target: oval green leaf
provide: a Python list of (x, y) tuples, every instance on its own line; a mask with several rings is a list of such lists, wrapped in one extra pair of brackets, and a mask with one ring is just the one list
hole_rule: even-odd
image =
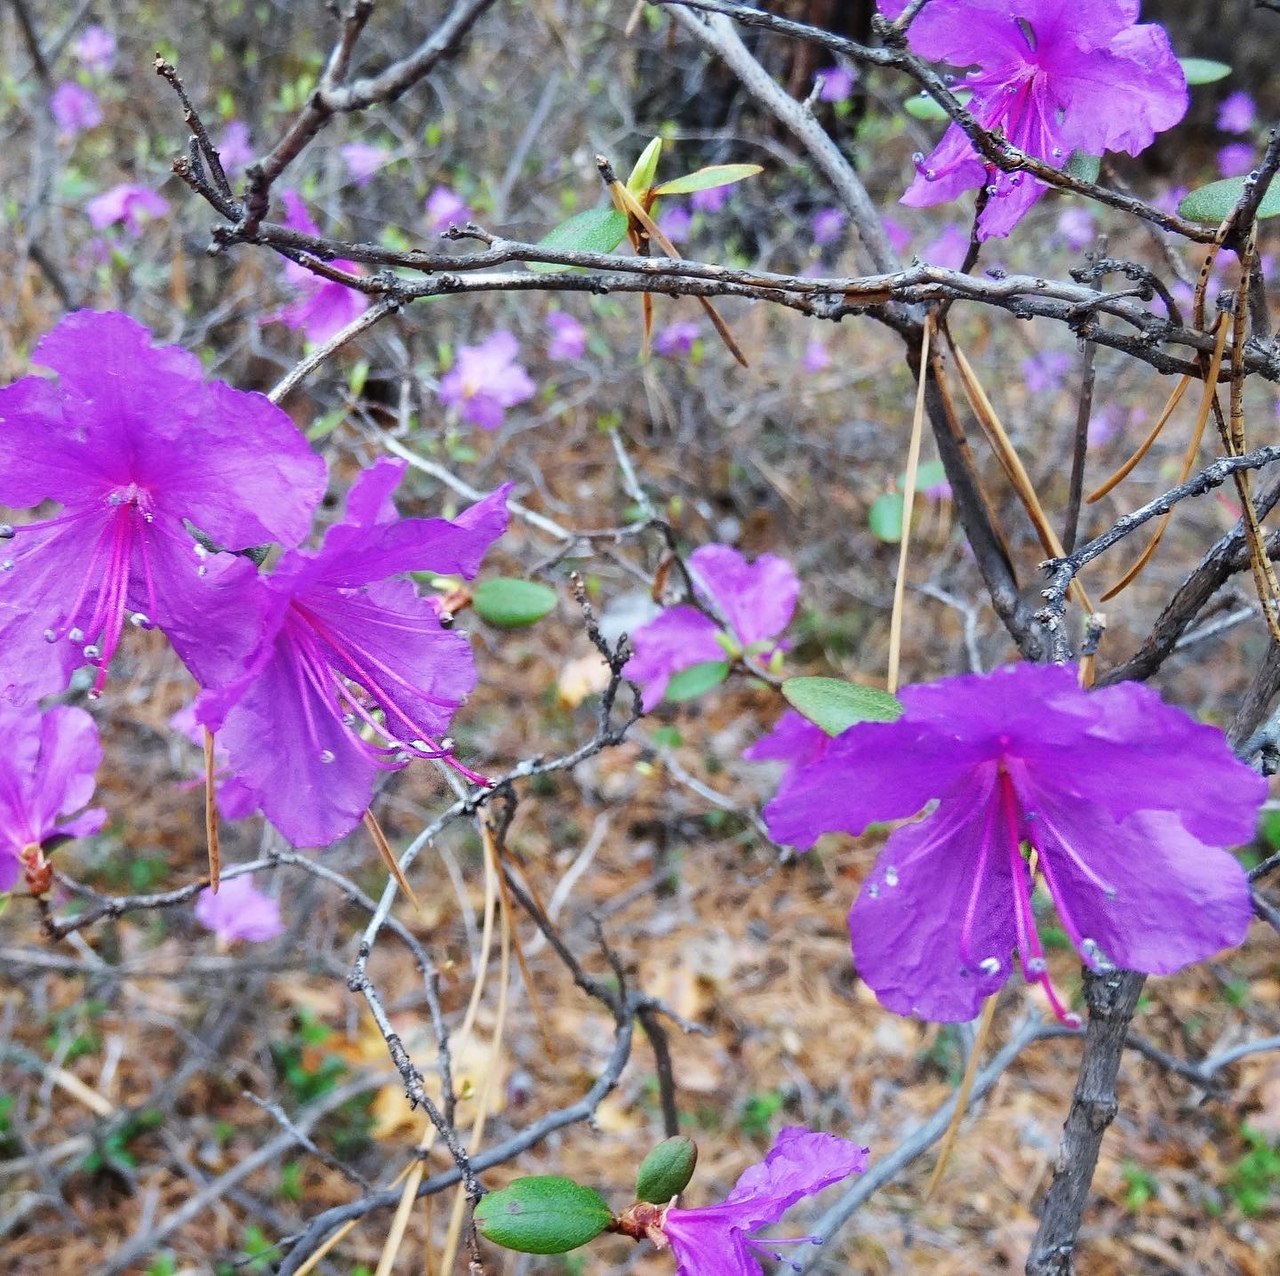
[(1229, 65), (1215, 60), (1199, 58), (1178, 58), (1188, 85), (1193, 86), (1217, 82), (1227, 77), (1232, 69)]
[[(1220, 224), (1237, 204), (1243, 193), (1246, 178), (1234, 177), (1212, 183), (1192, 191), (1181, 201), (1178, 210), (1181, 215), (1191, 220), (1211, 224)], [(1258, 218), (1268, 218), (1280, 215), (1280, 183), (1273, 181), (1258, 209)]]
[(637, 1198), (648, 1203), (664, 1205), (685, 1189), (693, 1175), (698, 1155), (696, 1144), (685, 1135), (666, 1139), (646, 1155), (637, 1171)]
[[(540, 246), (561, 251), (612, 253), (626, 236), (627, 220), (623, 214), (609, 206), (590, 209), (578, 214), (557, 226), (539, 242)], [(550, 263), (529, 263), (530, 268), (539, 271), (554, 271), (566, 268)]]
[[(926, 94), (922, 93), (905, 101), (904, 106), (905, 111), (914, 118), (926, 121), (949, 120), (950, 116), (940, 104)], [(953, 94), (962, 105), (967, 104), (971, 96), (971, 91), (961, 89)]]
[(637, 160), (626, 182), (628, 190), (638, 197), (643, 195), (653, 183), (664, 139), (659, 137), (651, 140)]
[(836, 736), (858, 722), (894, 722), (902, 715), (903, 707), (897, 698), (885, 691), (826, 677), (797, 677), (786, 680), (781, 687), (783, 695), (799, 713), (831, 736)]
[(755, 164), (725, 164), (705, 167), (662, 184), (654, 189), (653, 194), (659, 196), (683, 195), (733, 184), (764, 172), (762, 166)]
[(915, 489), (919, 492), (924, 492), (947, 481), (946, 471), (941, 461), (937, 460), (933, 460), (922, 463), (918, 466), (915, 479)]
[(506, 1248), (525, 1253), (540, 1254), (564, 1253), (584, 1245), (602, 1233), (612, 1220), (612, 1213), (600, 1194), (561, 1176), (531, 1176), (513, 1181), (507, 1188), (487, 1194), (476, 1206), (474, 1215), (477, 1228), (487, 1239)]
[(668, 683), (665, 693), (665, 699), (675, 702), (682, 702), (694, 699), (724, 682), (728, 675), (730, 666), (728, 661), (713, 661), (696, 664), (675, 674)]
[(556, 605), (557, 597), (554, 590), (542, 583), (512, 578), (495, 578), (485, 580), (476, 587), (473, 594), (473, 608), (482, 619), (498, 628), (519, 628), (532, 625), (550, 612)]
[(1100, 174), (1101, 158), (1075, 150), (1069, 158), (1064, 171), (1069, 175), (1083, 182), (1096, 183)]
[(897, 492), (885, 492), (874, 502), (869, 512), (868, 519), (869, 528), (876, 538), (887, 543), (896, 543), (901, 541), (904, 504), (902, 495)]

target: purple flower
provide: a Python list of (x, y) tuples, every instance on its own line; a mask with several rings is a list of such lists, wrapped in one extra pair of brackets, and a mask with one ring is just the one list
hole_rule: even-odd
[(226, 125), (218, 145), (219, 156), (225, 173), (229, 175), (241, 173), (254, 158), (255, 154), (247, 124), (243, 120), (233, 119)]
[(83, 67), (91, 73), (104, 74), (110, 72), (115, 64), (117, 47), (115, 37), (101, 25), (92, 25), (85, 30), (72, 46), (72, 51)]
[(1091, 417), (1087, 429), (1087, 445), (1092, 448), (1103, 447), (1114, 439), (1122, 427), (1121, 411), (1113, 404), (1107, 403), (1096, 408)]
[(1022, 665), (905, 688), (899, 695), (906, 710), (895, 724), (857, 724), (835, 739), (818, 762), (800, 769), (764, 812), (775, 839), (805, 848), (826, 831), (861, 833), (870, 822), (905, 819), (936, 799), (936, 809), (891, 834), (849, 915), (857, 971), (888, 1009), (937, 1021), (966, 1021), (1008, 980), (1015, 948), (1026, 980), (1041, 983), (1058, 1017), (1070, 1021), (1050, 983), (1032, 904), (1033, 879), (1023, 847), (1029, 845), (1065, 932), (1085, 963), (1098, 972), (1120, 967), (1166, 974), (1242, 940), (1252, 913), (1247, 878), (1225, 849), (1251, 838), (1267, 783), (1232, 755), (1219, 731), (1197, 723), (1144, 686), (1127, 682), (1089, 693), (1079, 688), (1072, 667)]
[(659, 227), (669, 240), (676, 244), (687, 238), (692, 228), (692, 213), (686, 203), (667, 203), (658, 220)]
[(406, 466), (383, 459), (364, 472), (350, 490), (345, 521), (330, 527), (318, 552), (286, 551), (271, 575), (259, 579), (266, 615), (256, 628), (257, 645), (237, 677), (223, 685), (208, 686), (196, 703), (196, 720), (217, 733), (231, 770), (275, 827), (296, 846), (326, 846), (352, 830), (367, 809), (378, 773), (404, 767), (412, 757), (445, 758), (470, 780), (483, 780), (452, 760), (443, 738), (453, 713), (475, 684), (474, 665), (466, 636), (441, 626), (438, 609), (402, 575), (414, 569), (473, 576), (486, 549), (506, 528), (506, 486), (494, 492), (455, 519), (398, 519), (390, 498)]
[(821, 101), (836, 103), (844, 101), (852, 95), (857, 76), (852, 70), (842, 65), (834, 65), (819, 70), (816, 74), (822, 77), (823, 84), (818, 96)]
[[(307, 340), (317, 345), (323, 344), (362, 314), (370, 304), (366, 295), (339, 282), (322, 277), (296, 262), (285, 260), (283, 271), (286, 279), (300, 295), (297, 300), (262, 318), (261, 323), (280, 322), (292, 330), (302, 330)], [(293, 191), (281, 191), (281, 198), (286, 210), (284, 225), (303, 233), (318, 236), (320, 232), (307, 212), (300, 195)], [(343, 259), (333, 259), (328, 265), (351, 274), (363, 273), (357, 263)]]
[(148, 188), (134, 183), (124, 183), (110, 189), (89, 202), (85, 208), (90, 221), (96, 230), (102, 230), (111, 225), (122, 223), (133, 237), (138, 238), (148, 220), (166, 215), (170, 209), (167, 200)]
[[(215, 738), (213, 745), (217, 805), (222, 816), (229, 821), (250, 818), (258, 810), (256, 798), (236, 777), (227, 773), (229, 761), (225, 750)], [(203, 752), (206, 729), (196, 720), (194, 704), (189, 704), (170, 717), (169, 727), (182, 735)], [(177, 786), (181, 789), (193, 788), (205, 783), (202, 757), (199, 778), (181, 782)]]
[(696, 211), (706, 214), (713, 214), (720, 211), (728, 201), (731, 195), (731, 187), (727, 185), (705, 189), (693, 192), (690, 196), (690, 205)]
[(239, 941), (255, 943), (268, 941), (282, 934), (284, 930), (277, 901), (255, 887), (252, 873), (221, 880), (217, 894), (207, 888), (198, 895), (194, 911), (196, 919), (201, 925), (215, 933), (219, 944), (226, 945)]
[(949, 224), (936, 239), (923, 249), (921, 255), (924, 261), (946, 269), (959, 270), (963, 265), (969, 250), (971, 241), (969, 233), (954, 224)]
[(59, 133), (62, 137), (71, 138), (100, 124), (104, 117), (99, 99), (92, 91), (74, 82), (60, 83), (51, 96), (50, 108)]
[(463, 421), (487, 430), (497, 429), (503, 424), (506, 410), (532, 398), (538, 389), (522, 365), (515, 361), (520, 348), (516, 338), (510, 331), (498, 330), (477, 346), (460, 346), (455, 364), (441, 379), (438, 396), (442, 403), (458, 410)]
[(815, 244), (821, 247), (828, 246), (838, 241), (843, 233), (847, 218), (843, 210), (836, 207), (828, 207), (817, 210), (813, 215), (810, 224), (810, 233)]
[(343, 145), (339, 152), (352, 178), (358, 187), (363, 188), (371, 181), (376, 172), (388, 162), (390, 154), (386, 147), (356, 141)]
[(1250, 132), (1256, 124), (1256, 105), (1251, 95), (1244, 91), (1238, 90), (1230, 94), (1220, 103), (1217, 116), (1217, 128), (1224, 132), (1242, 134)]
[[(0, 891), (10, 891), (24, 868), (35, 872), (43, 863), (43, 848), (53, 840), (86, 836), (98, 832), (107, 815), (100, 809), (81, 811), (93, 794), (95, 772), (102, 758), (97, 729), (91, 717), (82, 709), (60, 705), (42, 713), (34, 706), (14, 706), (0, 702), (0, 756), (5, 760), (0, 775)], [(67, 814), (79, 811), (79, 815), (67, 819)]]
[(684, 357), (690, 354), (696, 341), (700, 335), (699, 325), (692, 321), (677, 321), (666, 326), (657, 333), (653, 341), (653, 351), (661, 357), (672, 358)]
[(825, 345), (818, 338), (811, 338), (806, 345), (802, 363), (804, 371), (808, 373), (814, 373), (827, 369), (832, 363), (831, 357)]
[(1080, 252), (1094, 241), (1096, 234), (1095, 220), (1092, 211), (1086, 207), (1068, 206), (1060, 213), (1057, 223), (1057, 234), (1069, 249), (1074, 252)]
[(1234, 142), (1223, 146), (1217, 152), (1216, 158), (1220, 177), (1225, 178), (1245, 175), (1256, 166), (1256, 149), (1248, 142)]
[(909, 247), (912, 239), (912, 232), (907, 226), (893, 218), (885, 217), (882, 224), (887, 238), (894, 251), (901, 256), (905, 254)]
[(787, 1242), (772, 1238), (757, 1240), (750, 1234), (777, 1222), (793, 1204), (865, 1169), (870, 1151), (848, 1140), (798, 1127), (782, 1128), (763, 1163), (747, 1168), (721, 1204), (691, 1209), (669, 1206), (657, 1227), (669, 1246), (677, 1262), (677, 1276), (761, 1276), (762, 1269), (753, 1250), (770, 1256), (777, 1245), (788, 1243), (820, 1243), (813, 1237), (803, 1237)]
[(546, 350), (548, 358), (559, 361), (573, 361), (581, 358), (586, 349), (587, 331), (578, 320), (566, 312), (557, 310), (548, 313), (545, 324), (552, 334)]
[(462, 225), (474, 219), (472, 212), (464, 200), (447, 186), (438, 185), (430, 193), (425, 202), (425, 213), (428, 227), (432, 233), (439, 234), (446, 230), (452, 225)]
[[(1136, 24), (1139, 0), (1016, 0), (932, 0), (909, 27), (908, 42), (918, 55), (960, 67), (976, 65), (963, 84), (973, 93), (967, 108), (986, 130), (1001, 134), (1025, 153), (1060, 168), (1074, 150), (1098, 157), (1108, 150), (1138, 154), (1162, 131), (1180, 121), (1187, 108), (1186, 79), (1161, 26)], [(992, 196), (979, 221), (979, 238), (1007, 235), (1047, 188), (1024, 173), (997, 171), (979, 156), (965, 134), (953, 122), (930, 156), (917, 158), (917, 175), (901, 202), (917, 207), (949, 201), (965, 191), (987, 185)], [(908, 0), (878, 0), (881, 12), (892, 20), (902, 14)]]
[(1068, 354), (1057, 351), (1047, 351), (1034, 354), (1022, 361), (1022, 372), (1027, 389), (1036, 395), (1056, 393), (1063, 385), (1064, 379), (1072, 364), (1072, 359)]
[(689, 556), (688, 565), (697, 596), (723, 618), (724, 627), (691, 605), (680, 605), (667, 610), (631, 635), (635, 653), (626, 668), (628, 677), (643, 685), (642, 705), (647, 712), (661, 701), (670, 678), (681, 669), (746, 653), (768, 659), (777, 648), (776, 639), (793, 617), (800, 584), (789, 561), (766, 553), (749, 564), (738, 551), (729, 546), (713, 544), (700, 547)]
[(743, 759), (756, 762), (777, 761), (787, 763), (787, 768), (772, 801), (784, 800), (792, 784), (802, 772), (825, 756), (834, 738), (794, 710), (788, 709), (774, 726), (773, 730), (743, 752)]
[(64, 508), (53, 518), (20, 526), (0, 525), (0, 698), (31, 699), (64, 689), (73, 670), (87, 663), (100, 666), (93, 689), (100, 690), (129, 613), (135, 627), (159, 626), (196, 676), (210, 676), (234, 659), (239, 589), (254, 567), (246, 558), (210, 553), (191, 537), (188, 522), (224, 549), (240, 550), (274, 541), (294, 545), (309, 531), (313, 509), (325, 492), (324, 468), (285, 413), (265, 398), (205, 379), (198, 359), (177, 347), (153, 347), (149, 331), (123, 314), (80, 311), (66, 317), (38, 344), (33, 359), (59, 377), (29, 376), (0, 391), (0, 503), (19, 509), (57, 500)]

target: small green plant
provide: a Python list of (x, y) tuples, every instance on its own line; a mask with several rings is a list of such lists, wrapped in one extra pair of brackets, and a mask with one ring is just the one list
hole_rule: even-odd
[(1226, 1193), (1245, 1217), (1252, 1218), (1257, 1217), (1268, 1209), (1280, 1184), (1280, 1140), (1272, 1140), (1262, 1133), (1245, 1126), (1240, 1133), (1249, 1148), (1234, 1168), (1225, 1186)]
[(783, 1096), (775, 1090), (750, 1096), (745, 1105), (738, 1124), (745, 1135), (754, 1138), (763, 1138), (767, 1136), (772, 1126), (772, 1119), (783, 1106)]
[(1157, 1195), (1159, 1185), (1156, 1177), (1132, 1162), (1126, 1162), (1122, 1170), (1122, 1176), (1126, 1185), (1126, 1191), (1124, 1200), (1125, 1208), (1131, 1212), (1137, 1212)]

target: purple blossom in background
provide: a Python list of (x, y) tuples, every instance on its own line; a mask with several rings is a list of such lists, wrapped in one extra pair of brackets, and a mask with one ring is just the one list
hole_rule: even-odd
[[(217, 805), (222, 816), (229, 821), (250, 818), (258, 809), (255, 797), (236, 777), (227, 773), (229, 762), (225, 749), (214, 739), (214, 773)], [(185, 737), (203, 753), (206, 729), (196, 721), (195, 706), (191, 704), (176, 712), (170, 719), (170, 728)], [(191, 788), (205, 783), (203, 763), (199, 779), (181, 782), (178, 788)]]
[(566, 312), (557, 310), (549, 313), (546, 319), (546, 325), (551, 334), (547, 349), (548, 358), (558, 361), (573, 361), (581, 358), (585, 351), (587, 340), (587, 332), (583, 325), (573, 316)]
[(1096, 238), (1096, 225), (1094, 215), (1089, 208), (1078, 206), (1067, 206), (1059, 215), (1056, 228), (1058, 235), (1066, 246), (1073, 252), (1079, 252), (1090, 246)]
[(691, 354), (695, 341), (702, 335), (698, 323), (691, 321), (676, 321), (662, 328), (655, 336), (653, 342), (653, 352), (663, 358), (681, 358)]
[(841, 65), (834, 65), (819, 70), (816, 74), (823, 78), (823, 85), (818, 96), (821, 101), (836, 103), (844, 101), (852, 95), (857, 75), (848, 67)]
[(828, 207), (817, 210), (813, 215), (810, 222), (810, 232), (814, 243), (821, 247), (829, 246), (838, 241), (844, 232), (847, 216), (842, 209), (835, 207)]
[(1103, 447), (1117, 436), (1122, 427), (1121, 412), (1114, 404), (1107, 403), (1097, 407), (1091, 416), (1087, 429), (1087, 445), (1091, 448)]
[(900, 256), (905, 255), (910, 246), (912, 239), (912, 233), (910, 229), (898, 220), (890, 217), (885, 217), (882, 224), (887, 238), (894, 251)]
[(227, 124), (217, 145), (219, 155), (224, 171), (228, 176), (241, 173), (255, 157), (248, 126), (243, 120), (233, 119)]
[(1072, 365), (1071, 355), (1056, 350), (1035, 353), (1022, 361), (1021, 369), (1027, 389), (1035, 395), (1056, 393), (1062, 386), (1066, 375)]
[(1218, 150), (1216, 156), (1217, 165), (1220, 177), (1225, 178), (1241, 176), (1249, 172), (1256, 166), (1257, 152), (1254, 146), (1246, 142), (1237, 142), (1227, 144)]
[[(323, 344), (367, 310), (369, 302), (366, 295), (341, 283), (317, 275), (298, 263), (286, 260), (282, 269), (286, 280), (300, 294), (297, 300), (262, 318), (261, 323), (279, 322), (293, 330), (302, 330), (307, 340), (317, 345)], [(300, 232), (318, 236), (320, 232), (308, 213), (300, 196), (295, 191), (281, 191), (280, 196), (286, 210), (284, 225)], [(345, 259), (334, 259), (328, 263), (332, 268), (352, 274), (364, 273), (358, 263)]]
[(42, 713), (36, 706), (13, 706), (0, 701), (0, 820), (0, 891), (10, 891), (21, 874), (24, 857), (39, 863), (42, 848), (53, 839), (81, 837), (97, 833), (107, 819), (102, 809), (82, 810), (93, 795), (96, 770), (102, 759), (97, 727), (84, 709), (60, 705)]
[(432, 190), (426, 200), (424, 208), (428, 227), (432, 233), (439, 234), (455, 224), (460, 226), (474, 219), (473, 213), (463, 199), (447, 186), (439, 185)]
[(825, 345), (817, 338), (811, 338), (806, 344), (802, 364), (804, 371), (808, 373), (814, 373), (825, 370), (831, 365), (831, 357)]
[(643, 688), (642, 703), (646, 713), (660, 703), (671, 677), (681, 670), (707, 662), (729, 660), (731, 650), (751, 654), (767, 661), (778, 646), (776, 639), (792, 620), (799, 592), (799, 581), (789, 561), (766, 553), (750, 563), (733, 547), (713, 544), (700, 547), (689, 556), (688, 565), (697, 596), (724, 619), (726, 628), (689, 604), (672, 607), (634, 632), (632, 642), (635, 654), (626, 666), (627, 676)]
[(732, 186), (725, 185), (692, 192), (689, 198), (690, 205), (696, 211), (706, 214), (713, 214), (718, 212), (726, 205), (732, 194)]
[(816, 1238), (805, 1237), (783, 1240), (768, 1238), (756, 1239), (750, 1234), (777, 1223), (792, 1204), (865, 1170), (870, 1150), (833, 1135), (811, 1131), (802, 1127), (786, 1127), (780, 1131), (763, 1163), (747, 1168), (721, 1204), (697, 1208), (668, 1207), (658, 1227), (677, 1261), (676, 1276), (763, 1276), (757, 1253), (770, 1257), (781, 1243), (819, 1244)]
[(92, 25), (85, 30), (72, 45), (72, 52), (86, 70), (95, 74), (105, 74), (110, 72), (115, 65), (117, 46), (115, 38), (112, 34), (100, 25)]
[(441, 379), (437, 394), (441, 402), (456, 409), (465, 422), (488, 430), (497, 429), (503, 424), (507, 410), (533, 397), (538, 389), (522, 365), (516, 362), (520, 344), (511, 332), (499, 329), (477, 346), (460, 346), (455, 364)]
[(279, 541), (292, 546), (305, 536), (325, 487), (324, 468), (286, 414), (263, 396), (205, 380), (198, 358), (176, 347), (154, 347), (148, 330), (123, 314), (80, 311), (67, 316), (38, 344), (32, 362), (57, 372), (57, 379), (32, 375), (0, 390), (0, 503), (16, 509), (57, 501), (63, 508), (54, 518), (15, 527), (0, 523), (0, 697), (20, 701), (64, 690), (73, 671), (86, 663), (99, 666), (93, 689), (100, 692), (113, 654), (128, 623), (144, 629), (158, 626), (198, 678), (233, 670), (248, 648), (237, 647), (241, 587), (254, 568), (246, 558), (210, 553), (194, 541), (185, 520), (228, 551)]
[(390, 159), (390, 153), (385, 147), (356, 141), (343, 145), (339, 151), (349, 173), (357, 186), (362, 188), (368, 185), (372, 178)]
[(658, 219), (658, 226), (672, 243), (679, 243), (687, 238), (692, 228), (692, 212), (686, 203), (673, 203), (667, 202)]
[(59, 84), (52, 94), (50, 100), (50, 108), (59, 134), (65, 138), (73, 138), (82, 132), (95, 127), (103, 121), (103, 112), (98, 97), (90, 90), (74, 82), (67, 81)]
[(226, 945), (239, 941), (258, 943), (275, 938), (284, 932), (278, 901), (256, 888), (251, 873), (221, 880), (217, 894), (207, 888), (198, 895), (194, 911), (196, 919), (201, 925), (215, 933), (219, 944)]
[(88, 201), (86, 212), (94, 229), (101, 230), (118, 223), (123, 224), (133, 237), (140, 236), (147, 222), (153, 219), (167, 215), (170, 207), (165, 199), (147, 187), (131, 183), (123, 183)]
[(405, 573), (418, 570), (473, 577), (486, 550), (507, 526), (506, 485), (454, 519), (400, 519), (390, 499), (407, 466), (384, 458), (362, 473), (348, 494), (345, 520), (329, 528), (319, 551), (287, 550), (271, 575), (257, 579), (266, 601), (264, 619), (253, 627), (257, 645), (236, 676), (224, 685), (207, 687), (196, 703), (196, 717), (226, 750), (231, 771), (278, 830), (295, 846), (325, 847), (353, 829), (369, 805), (378, 773), (404, 767), (412, 757), (444, 758), (470, 780), (484, 780), (453, 760), (443, 738), (453, 714), (475, 684), (474, 662), (466, 635), (442, 627), (434, 601), (421, 597)]
[(922, 250), (921, 257), (927, 263), (948, 269), (959, 270), (963, 265), (969, 250), (971, 242), (969, 233), (954, 224), (949, 224), (940, 235)]
[(1216, 122), (1218, 129), (1224, 132), (1239, 134), (1249, 133), (1254, 127), (1256, 122), (1256, 104), (1251, 95), (1244, 91), (1238, 90), (1228, 95), (1219, 105)]
[(1227, 848), (1251, 839), (1267, 782), (1233, 757), (1220, 731), (1196, 722), (1146, 687), (1129, 682), (1086, 693), (1078, 687), (1074, 668), (1024, 664), (902, 689), (903, 716), (894, 724), (857, 724), (835, 739), (818, 762), (799, 768), (764, 812), (771, 834), (778, 841), (807, 848), (824, 832), (860, 833), (872, 822), (904, 819), (937, 802), (924, 819), (901, 826), (889, 838), (849, 915), (856, 969), (888, 1010), (936, 1021), (970, 1020), (1009, 977), (1015, 948), (1026, 980), (1041, 984), (1057, 1016), (1072, 1022), (1051, 986), (1032, 904), (1032, 882), (1022, 843), (1030, 844), (1064, 930), (1085, 963), (1098, 973), (1120, 967), (1156, 974), (1170, 973), (1242, 940), (1252, 915), (1249, 882)]
[[(1185, 77), (1162, 27), (1154, 24), (1136, 25), (1139, 0), (1081, 0), (1073, 4), (1043, 0), (931, 0), (908, 30), (908, 45), (920, 56), (959, 67), (977, 66), (962, 82), (972, 93), (967, 109), (986, 130), (1004, 135), (1014, 146), (1054, 167), (1062, 167), (1074, 150), (1097, 157), (1110, 150), (1136, 155), (1184, 116), (1188, 101)], [(1007, 235), (1048, 188), (1023, 172), (1006, 173), (989, 166), (954, 122), (931, 154), (917, 157), (917, 175), (901, 202), (916, 207), (949, 201), (969, 190), (986, 186), (992, 195), (979, 221), (979, 239)], [(909, 0), (879, 0), (880, 11), (891, 20), (901, 16)]]

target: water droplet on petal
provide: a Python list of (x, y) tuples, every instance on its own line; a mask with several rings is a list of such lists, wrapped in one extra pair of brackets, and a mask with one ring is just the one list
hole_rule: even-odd
[(1002, 966), (1000, 959), (994, 956), (988, 956), (979, 963), (979, 967), (983, 974), (989, 977), (993, 977), (997, 975), (1001, 972)]
[(84, 631), (77, 627), (74, 627), (68, 631), (67, 636), (68, 640), (73, 643), (79, 643), (83, 642), (85, 636)]
[(330, 749), (325, 749), (320, 752), (319, 758), (320, 762), (324, 764), (332, 763), (335, 759), (335, 755)]
[(998, 192), (998, 187), (994, 182), (985, 186), (986, 193), (990, 196), (995, 196)]
[(880, 892), (879, 887), (876, 883), (872, 883), (867, 886), (866, 891), (868, 898), (874, 900), (879, 898)]
[(926, 181), (933, 182), (938, 179), (938, 174), (936, 169), (932, 168), (923, 169), (923, 175)]
[(1064, 153), (1063, 148), (1055, 146), (1052, 149), (1051, 153), (1053, 157), (1059, 159), (1063, 157)]
[(16, 534), (16, 530), (12, 524), (6, 523), (0, 523), (0, 540), (4, 540), (13, 539)]
[(884, 878), (885, 884), (890, 887), (896, 887), (899, 883), (899, 876), (896, 867), (891, 866), (885, 869)]
[(101, 651), (100, 647), (94, 644), (88, 644), (83, 649), (83, 655), (86, 661), (91, 663), (95, 663), (101, 659)]
[(7, 572), (15, 569), (15, 562), (11, 559), (4, 559), (0, 564), (0, 569)]
[(130, 618), (131, 624), (140, 629), (145, 630), (149, 630), (153, 628), (153, 621), (145, 614), (141, 612), (136, 612)]

